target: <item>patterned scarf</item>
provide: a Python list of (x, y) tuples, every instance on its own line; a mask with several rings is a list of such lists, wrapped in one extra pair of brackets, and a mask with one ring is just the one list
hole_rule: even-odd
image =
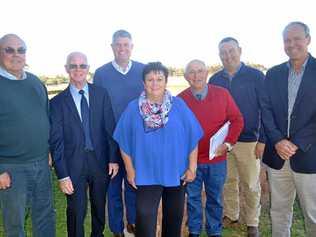
[(169, 91), (165, 90), (165, 91), (162, 104), (152, 103), (147, 99), (145, 91), (142, 92), (139, 98), (139, 110), (144, 122), (144, 126), (145, 132), (150, 132), (160, 128), (164, 126), (168, 121), (168, 113), (170, 112), (172, 105), (172, 101), (173, 99), (171, 94)]

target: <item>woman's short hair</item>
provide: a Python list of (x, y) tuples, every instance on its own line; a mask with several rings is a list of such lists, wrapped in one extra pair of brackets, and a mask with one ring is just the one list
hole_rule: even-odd
[(167, 82), (169, 71), (168, 73), (168, 68), (165, 66), (160, 62), (148, 62), (150, 63), (146, 64), (143, 70), (143, 81), (145, 81), (145, 76), (151, 72), (162, 72)]

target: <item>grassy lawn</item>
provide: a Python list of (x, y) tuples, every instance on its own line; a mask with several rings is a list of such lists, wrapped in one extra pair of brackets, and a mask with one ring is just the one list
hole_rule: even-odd
[[(57, 237), (62, 237), (67, 236), (66, 225), (66, 218), (65, 213), (66, 207), (66, 203), (64, 195), (58, 190), (56, 178), (54, 175), (54, 185), (53, 187), (57, 221), (56, 226), (57, 233)], [(266, 200), (262, 205), (262, 211), (260, 219), (260, 231), (262, 237), (267, 237), (271, 236), (271, 224), (268, 211), (269, 204)], [(294, 212), (292, 232), (292, 237), (300, 237), (305, 236), (303, 218), (297, 201), (294, 208), (295, 212)], [(223, 237), (242, 237), (246, 236), (246, 226), (242, 225), (237, 228), (230, 228), (224, 229), (223, 233)], [(88, 210), (88, 214), (86, 219), (85, 228), (86, 236), (89, 236), (90, 232), (90, 210)], [(32, 236), (30, 218), (27, 218), (26, 231), (27, 229), (27, 236)], [(4, 236), (2, 221), (0, 218), (0, 237)], [(110, 237), (111, 235), (108, 229), (105, 229), (105, 237)], [(206, 237), (206, 233), (203, 233), (202, 237)]]

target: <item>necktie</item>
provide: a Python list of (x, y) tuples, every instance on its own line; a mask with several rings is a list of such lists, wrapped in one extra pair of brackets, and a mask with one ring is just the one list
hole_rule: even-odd
[(80, 90), (79, 92), (81, 95), (81, 113), (82, 123), (84, 131), (85, 139), (85, 149), (88, 150), (93, 150), (93, 147), (90, 134), (90, 124), (89, 107), (87, 101), (87, 100), (84, 95), (84, 90)]
[(202, 95), (200, 94), (196, 94), (196, 96), (199, 101), (202, 100)]

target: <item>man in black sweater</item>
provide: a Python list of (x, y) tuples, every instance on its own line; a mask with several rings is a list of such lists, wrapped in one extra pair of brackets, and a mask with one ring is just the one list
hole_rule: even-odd
[(24, 71), (25, 61), (26, 46), (23, 40), (16, 35), (12, 34), (4, 35), (0, 40), (0, 156), (0, 204), (3, 216), (4, 228), (7, 236), (14, 237), (25, 236), (24, 229), (25, 216), (28, 208), (31, 208), (33, 236), (55, 237), (55, 213), (53, 208), (51, 178), (51, 174), (48, 162), (48, 138), (49, 134), (48, 101), (46, 88), (35, 75), (29, 73)]

